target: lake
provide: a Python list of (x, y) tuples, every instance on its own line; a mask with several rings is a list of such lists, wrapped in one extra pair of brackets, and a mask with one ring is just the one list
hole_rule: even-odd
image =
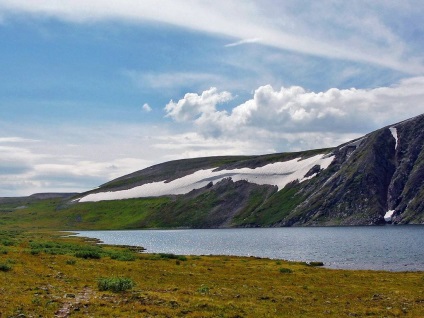
[(187, 229), (165, 230), (133, 230), (111, 231), (81, 231), (76, 235), (99, 239), (106, 244), (141, 246), (145, 248), (147, 253), (170, 253), (184, 255), (225, 255), (250, 256), (299, 261), (321, 261), (329, 268), (382, 270), (397, 271), (411, 271), (424, 270), (424, 226), (418, 225), (388, 225), (384, 226), (342, 227), (308, 227), (221, 229)]

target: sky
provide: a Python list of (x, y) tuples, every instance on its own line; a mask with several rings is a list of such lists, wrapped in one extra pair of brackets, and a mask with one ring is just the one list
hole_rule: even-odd
[(169, 160), (218, 155), (252, 155), (333, 147), (377, 129), (424, 113), (424, 2), (420, 0), (329, 1), (286, 0), (282, 1), (260, 0), (202, 0), (92, 0), (54, 1), (0, 0), (0, 196), (20, 196), (43, 192), (80, 192), (89, 190), (117, 177)]

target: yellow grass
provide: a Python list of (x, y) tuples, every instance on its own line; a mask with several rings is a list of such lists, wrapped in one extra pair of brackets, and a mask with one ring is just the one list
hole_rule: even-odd
[[(135, 261), (118, 261), (104, 255), (101, 259), (87, 259), (77, 258), (71, 253), (63, 255), (51, 255), (44, 252), (32, 255), (29, 242), (46, 241), (66, 242), (80, 245), (82, 249), (88, 243), (79, 238), (62, 238), (51, 233), (16, 233), (13, 246), (0, 246), (0, 260), (0, 264), (9, 264), (11, 271), (0, 271), (0, 317), (50, 317), (344, 317), (424, 317), (424, 272), (406, 272), (398, 273), (375, 271), (332, 270), (307, 266), (303, 264), (257, 258), (210, 256), (188, 257), (186, 261), (175, 259), (159, 259), (148, 254), (137, 254)], [(131, 279), (136, 285), (133, 289), (119, 293), (98, 290), (97, 281), (103, 277), (122, 277)], [(104, 251), (122, 252), (126, 248), (102, 247)], [(293, 270), (289, 274), (281, 267)]]

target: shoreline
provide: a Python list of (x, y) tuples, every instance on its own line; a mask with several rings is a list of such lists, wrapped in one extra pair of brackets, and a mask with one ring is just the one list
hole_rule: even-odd
[[(338, 270), (352, 270), (375, 271), (400, 272), (423, 272), (424, 268), (416, 268), (417, 264), (406, 264), (399, 262), (395, 269), (392, 263), (385, 267), (384, 266), (368, 263), (369, 267), (363, 264), (355, 264), (331, 262), (327, 262), (324, 258), (310, 259), (307, 260), (303, 259), (282, 258), (259, 255), (252, 253), (241, 254), (209, 253), (184, 253), (179, 252), (177, 253), (171, 248), (163, 250), (161, 249), (151, 250), (140, 244), (136, 245), (128, 244), (106, 242), (96, 237), (85, 236), (89, 240), (97, 240), (99, 244), (114, 246), (130, 246), (138, 249), (142, 249), (142, 253), (151, 254), (167, 253), (188, 256), (200, 256), (233, 257), (249, 257), (261, 259), (277, 260), (298, 263), (319, 262), (323, 263), (322, 267), (327, 269)], [(72, 231), (76, 237), (81, 237), (88, 232), (135, 232), (140, 230), (109, 230), (101, 231), (95, 230), (93, 231)], [(168, 229), (143, 229), (139, 231), (165, 232), (169, 230), (171, 232), (177, 230), (175, 229), (170, 230)], [(192, 229), (178, 229), (183, 231)]]

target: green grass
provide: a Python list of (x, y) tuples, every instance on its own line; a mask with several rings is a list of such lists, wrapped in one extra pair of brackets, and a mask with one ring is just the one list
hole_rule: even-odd
[(293, 273), (293, 270), (289, 268), (281, 267), (280, 269), (279, 267), (279, 272), (283, 274), (288, 274)]
[(242, 226), (248, 224), (257, 222), (256, 213), (257, 211), (261, 211), (262, 209), (261, 207), (264, 203), (269, 197), (271, 191), (266, 188), (258, 188), (253, 190), (252, 190), (249, 196), (248, 202), (246, 206), (238, 213), (234, 217), (232, 221), (232, 225), (237, 226)]
[(304, 199), (302, 195), (298, 193), (300, 188), (298, 184), (294, 183), (286, 186), (286, 187), (275, 193), (265, 202), (260, 206), (244, 220), (245, 223), (260, 224), (264, 226), (270, 226), (275, 224), (282, 220), (290, 215), (295, 207)]
[[(94, 248), (93, 241), (87, 241), (79, 237), (63, 237), (61, 233), (25, 232), (12, 232), (0, 231), (0, 237), (16, 240), (7, 255), (0, 255), (0, 264), (6, 265), (11, 270), (0, 272), (0, 314), (5, 317), (52, 317), (69, 310), (66, 316), (73, 317), (272, 317), (424, 317), (423, 296), (424, 272), (396, 272), (348, 270), (333, 270), (308, 266), (304, 263), (246, 257), (213, 256), (187, 257), (185, 261), (179, 261), (177, 255), (167, 254), (157, 257), (147, 254), (136, 254), (136, 260), (123, 261), (106, 256), (128, 253), (128, 248), (100, 245), (102, 259), (77, 259), (73, 256), (74, 246), (82, 250)], [(43, 251), (36, 255), (29, 254), (31, 242), (40, 248), (58, 250), (53, 254)]]
[[(140, 223), (147, 217), (152, 214), (158, 214), (162, 209), (171, 199), (163, 198), (150, 198), (95, 202), (64, 204), (65, 202), (59, 199), (49, 199), (36, 201), (28, 204), (26, 208), (15, 210), (12, 212), (0, 212), (0, 226), (5, 229), (36, 229), (78, 230), (113, 229), (123, 229), (140, 228)], [(4, 243), (9, 244), (0, 240), (0, 244)]]

